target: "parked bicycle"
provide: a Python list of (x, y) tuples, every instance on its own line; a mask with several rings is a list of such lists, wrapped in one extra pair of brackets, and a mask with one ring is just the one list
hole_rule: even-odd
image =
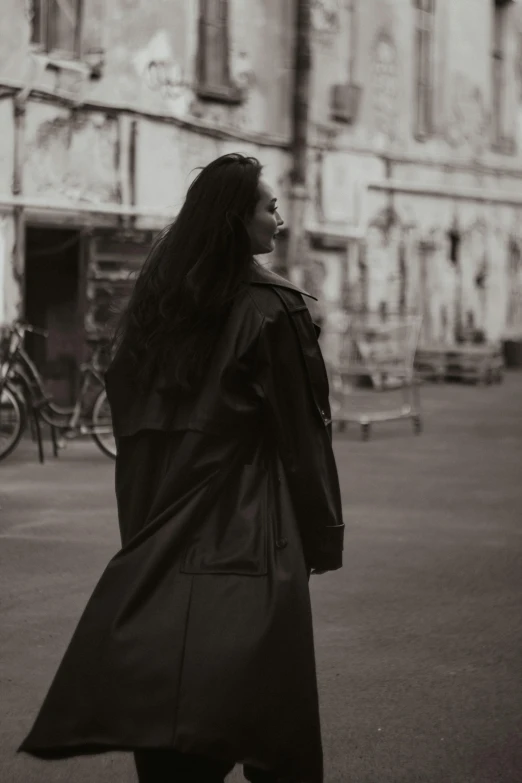
[[(47, 338), (47, 332), (25, 323), (16, 322), (6, 331), (5, 354), (0, 357), (0, 460), (11, 454), (21, 440), (29, 418), (37, 441), (40, 462), (44, 462), (42, 422), (50, 426), (54, 457), (58, 456), (59, 450), (69, 440), (84, 436), (91, 437), (104, 454), (112, 458), (116, 457), (116, 445), (112, 427), (111, 413), (105, 390), (99, 359), (104, 344), (99, 343), (94, 346), (90, 361), (81, 365), (79, 392), (73, 406), (61, 406), (54, 403), (36, 366), (24, 349), (24, 337), (28, 332)], [(95, 388), (100, 387), (91, 403), (93, 383)]]

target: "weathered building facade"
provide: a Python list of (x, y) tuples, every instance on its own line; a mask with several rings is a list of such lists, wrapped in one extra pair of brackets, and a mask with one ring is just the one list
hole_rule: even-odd
[[(341, 234), (351, 226), (362, 241), (348, 239), (346, 247), (355, 246), (345, 272), (347, 306), (402, 312), (415, 309), (423, 315), (423, 340), (449, 343), (478, 332), (491, 339), (522, 331), (521, 209), (522, 205), (522, 140), (520, 123), (522, 46), (519, 6), (515, 2), (495, 0), (365, 0), (361, 2), (329, 3), (330, 13), (317, 14), (325, 23), (314, 35), (314, 106), (311, 166), (317, 183), (314, 219)], [(317, 255), (319, 273), (331, 279), (329, 290), (332, 300), (338, 298), (346, 262), (340, 238), (338, 262), (326, 250)], [(333, 96), (330, 87), (334, 74), (341, 85)], [(337, 98), (332, 119), (332, 98)]]
[[(283, 216), (289, 211), (296, 0), (45, 0), (1, 0), (5, 24), (0, 31), (0, 322), (22, 315), (51, 330), (45, 361), (59, 374), (83, 352), (85, 329), (94, 331), (106, 318), (108, 305), (130, 270), (140, 264), (154, 233), (176, 214), (194, 168), (230, 150), (259, 156), (277, 190)], [(341, 307), (423, 313), (423, 339), (451, 342), (475, 331), (491, 339), (522, 331), (522, 139), (521, 124), (522, 26), (518, 4), (512, 0), (312, 0), (311, 75), (308, 121), (306, 204), (299, 267), (289, 272), (321, 290), (328, 312)], [(284, 263), (285, 242), (276, 261)]]

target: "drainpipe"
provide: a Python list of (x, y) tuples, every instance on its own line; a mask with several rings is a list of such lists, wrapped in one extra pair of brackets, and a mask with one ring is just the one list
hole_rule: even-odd
[(303, 266), (306, 261), (304, 245), (304, 223), (307, 194), (307, 161), (309, 126), (310, 80), (311, 66), (311, 0), (295, 0), (296, 5), (294, 62), (293, 67), (294, 78), (292, 100), (292, 123), (291, 148), (292, 166), (290, 176), (290, 226), (287, 263), (289, 276), (297, 282), (302, 275)]

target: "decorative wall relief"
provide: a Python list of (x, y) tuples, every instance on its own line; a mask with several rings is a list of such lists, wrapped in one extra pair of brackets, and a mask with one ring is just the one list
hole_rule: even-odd
[(181, 88), (181, 69), (174, 63), (164, 60), (151, 60), (147, 65), (144, 75), (146, 85), (150, 89), (159, 93), (165, 99), (171, 99), (179, 97)]
[(398, 75), (398, 57), (397, 48), (391, 34), (386, 30), (381, 30), (374, 43), (372, 55), (372, 76), (374, 129), (381, 141), (388, 142), (393, 141), (396, 137), (399, 112), (398, 103), (398, 92), (399, 88)]
[(175, 59), (169, 37), (165, 29), (157, 32), (144, 48), (134, 56), (134, 65), (139, 75), (148, 89), (159, 94), (165, 100), (174, 100), (179, 98), (186, 86), (182, 69)]
[(257, 82), (257, 77), (250, 58), (247, 51), (242, 50), (235, 53), (231, 51), (231, 70), (232, 78), (235, 84), (246, 92), (254, 86)]
[(248, 98), (251, 89), (255, 84), (255, 75), (247, 53), (243, 50), (236, 53), (231, 52), (231, 71), (234, 82), (239, 86), (245, 88), (245, 98), (239, 106), (230, 107), (200, 100), (194, 96), (194, 85), (188, 78), (183, 68), (177, 60), (168, 34), (164, 29), (156, 33), (142, 50), (134, 56), (134, 66), (147, 90), (160, 97), (173, 113), (188, 114), (216, 125), (233, 125), (240, 128), (248, 124), (250, 108)]
[(311, 16), (312, 20), (312, 25), (315, 31), (323, 33), (333, 33), (338, 32), (340, 25), (340, 17), (342, 6), (342, 0), (312, 0)]
[(447, 139), (450, 145), (456, 148), (468, 147), (470, 152), (480, 154), (488, 143), (489, 116), (480, 87), (472, 83), (465, 75), (457, 74), (451, 79), (452, 91), (450, 113), (447, 130)]

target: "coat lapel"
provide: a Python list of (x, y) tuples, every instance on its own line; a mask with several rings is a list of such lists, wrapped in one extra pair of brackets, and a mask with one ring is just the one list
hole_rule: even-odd
[(291, 322), (296, 332), (300, 348), (305, 364), (308, 378), (316, 407), (325, 426), (329, 426), (331, 422), (331, 412), (329, 400), (329, 383), (325, 364), (317, 338), (315, 326), (312, 321), (310, 313), (305, 303), (286, 291), (279, 288), (277, 292), (289, 314)]
[(267, 285), (273, 287), (287, 310), (297, 335), (300, 348), (307, 369), (307, 373), (316, 407), (326, 427), (331, 424), (331, 414), (329, 400), (329, 382), (323, 358), (318, 342), (320, 327), (312, 322), (311, 316), (307, 306), (301, 297), (294, 296), (294, 292), (317, 301), (317, 298), (284, 278), (265, 268), (256, 264), (251, 268), (250, 277), (250, 285)]
[(318, 298), (284, 278), (268, 269), (257, 264), (254, 264), (251, 268), (249, 282), (254, 285), (265, 285), (278, 287), (293, 291), (317, 301)]

